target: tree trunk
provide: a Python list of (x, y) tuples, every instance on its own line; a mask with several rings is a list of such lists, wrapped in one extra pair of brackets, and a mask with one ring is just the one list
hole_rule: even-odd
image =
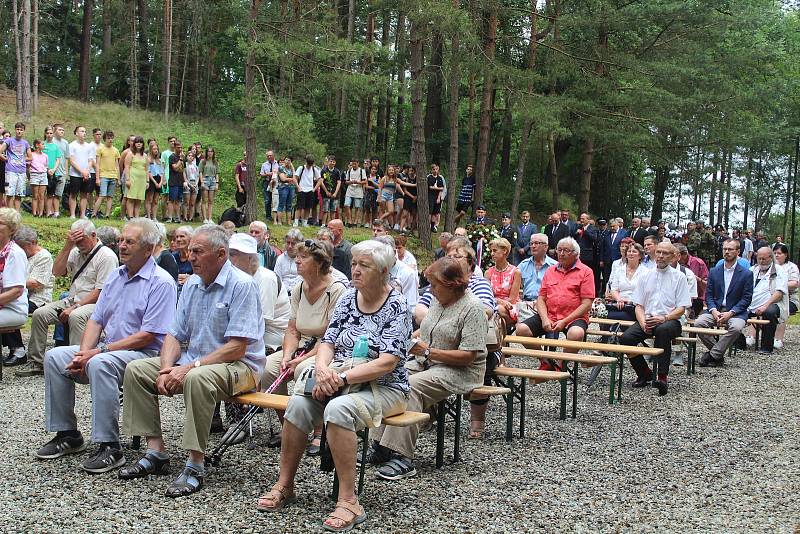
[(726, 187), (726, 180), (728, 180), (727, 164), (728, 158), (726, 149), (723, 149), (722, 152), (720, 172), (720, 177), (718, 191), (717, 208), (716, 223), (721, 224), (723, 220), (723, 211), (724, 205), (723, 201), (724, 197), (724, 191)]
[(511, 210), (512, 220), (516, 220), (519, 209), (522, 188), (525, 176), (526, 168), (526, 162), (530, 136), (533, 125), (533, 120), (526, 120), (521, 133), (521, 137), (519, 145), (519, 151), (514, 188)]
[(394, 147), (398, 149), (399, 143), (399, 139), (402, 139), (404, 127), (404, 115), (405, 93), (406, 84), (405, 77), (405, 53), (406, 49), (405, 32), (406, 19), (404, 14), (401, 10), (398, 14), (396, 37), (396, 42), (397, 86), (397, 105), (395, 127), (394, 129), (396, 133)]
[[(377, 105), (376, 122), (376, 143), (376, 153), (382, 154), (382, 161), (385, 161), (386, 157), (384, 153), (386, 136), (388, 135), (387, 112), (389, 101), (388, 96), (391, 85), (391, 73), (389, 73), (387, 87), (379, 93)], [(391, 17), (387, 9), (381, 12), (382, 18), (381, 48), (386, 50), (390, 49), (389, 37)]]
[(90, 73), (91, 42), (92, 32), (92, 20), (94, 0), (84, 0), (82, 29), (81, 42), (81, 52), (79, 68), (79, 95), (81, 100), (88, 101), (89, 97), (89, 90), (91, 74)]
[(22, 76), (23, 72), (22, 61), (22, 54), (19, 23), (20, 15), (18, 0), (12, 0), (12, 28), (15, 44), (16, 74), (16, 85), (15, 89), (16, 105), (16, 111), (18, 115), (24, 116), (22, 98)]
[(172, 37), (172, 31), (173, 27), (172, 20), (173, 11), (172, 6), (172, 0), (164, 0), (164, 10), (163, 21), (164, 25), (163, 38), (163, 54), (162, 58), (164, 83), (163, 87), (164, 93), (163, 110), (165, 122), (169, 117), (171, 89), (171, 72), (173, 40)]
[(32, 6), (33, 26), (33, 36), (32, 40), (33, 54), (33, 63), (32, 68), (33, 74), (32, 91), (32, 109), (34, 113), (38, 112), (39, 106), (39, 15), (39, 0), (33, 0)]
[[(22, 27), (19, 31), (21, 40), (21, 49), (19, 56), (18, 70), (19, 70), (17, 93), (19, 111), (23, 120), (30, 120), (32, 113), (31, 74), (31, 0), (22, 0), (20, 16), (21, 14)], [(17, 24), (16, 15), (15, 11), (15, 24)]]
[(713, 168), (711, 176), (709, 196), (709, 221), (711, 226), (714, 226), (715, 222), (715, 204), (717, 187), (716, 184), (716, 174), (719, 169), (719, 153), (715, 152), (713, 159)]
[(653, 224), (662, 219), (663, 211), (663, 204), (670, 175), (670, 167), (667, 165), (660, 165), (655, 170), (655, 178), (653, 187), (654, 191), (654, 196), (653, 207), (651, 213), (651, 222)]
[(730, 206), (732, 185), (733, 167), (733, 150), (728, 152), (728, 157), (727, 172), (728, 172), (726, 193), (724, 215), (724, 224), (727, 230), (729, 229), (730, 213)]
[[(288, 79), (289, 73), (289, 67), (284, 57), (279, 57), (278, 64), (279, 81), (278, 94), (281, 98), (285, 98), (287, 94)], [(280, 0), (280, 20), (285, 21), (288, 13), (288, 0)], [(286, 48), (287, 38), (286, 32), (281, 32), (280, 36), (280, 40), (284, 49)]]
[(430, 150), (431, 162), (440, 163), (441, 147), (438, 137), (433, 134), (443, 125), (442, 93), (443, 89), (442, 62), (443, 58), (443, 35), (434, 27), (430, 47), (431, 52), (427, 67), (427, 89), (426, 94), (427, 100), (425, 118), (425, 137)]
[(469, 78), (468, 101), (468, 114), (467, 137), (467, 145), (466, 149), (467, 159), (467, 165), (474, 165), (475, 161), (475, 115), (474, 111), (476, 98), (476, 91), (475, 74), (471, 73)]
[(410, 35), (411, 61), (410, 65), (411, 75), (412, 136), (411, 141), (411, 161), (417, 170), (418, 214), (418, 228), (419, 236), (422, 246), (428, 251), (432, 251), (430, 220), (427, 183), (425, 171), (427, 167), (424, 122), (424, 102), (425, 80), (424, 57), (424, 40), (427, 32), (418, 20), (412, 19)]
[(501, 147), (500, 152), (501, 161), (500, 162), (500, 176), (502, 180), (510, 179), (510, 157), (511, 147), (512, 125), (512, 118), (511, 107), (512, 103), (511, 96), (508, 94), (506, 101), (506, 109), (504, 118)]
[[(150, 107), (150, 82), (152, 78), (152, 64), (150, 59), (148, 33), (148, 25), (147, 0), (137, 0), (137, 6), (139, 26), (138, 40), (139, 80), (138, 86), (140, 92), (142, 87), (146, 88), (145, 105), (146, 109)], [(139, 101), (141, 101), (141, 92), (139, 95)]]
[(139, 76), (138, 47), (136, 2), (129, 2), (130, 38), (129, 67), (130, 73), (130, 103), (131, 107), (136, 108), (140, 105)]
[(550, 131), (548, 140), (549, 160), (549, 181), (551, 192), (551, 211), (554, 212), (560, 209), (559, 202), (559, 186), (557, 162), (555, 147), (557, 138), (555, 131)]
[[(459, 31), (454, 31), (451, 38), (451, 53), (449, 87), (449, 120), (450, 132), (449, 159), (447, 185), (448, 190), (445, 220), (445, 229), (452, 232), (454, 227), (455, 211), (458, 195), (459, 151), (459, 112), (460, 62), (460, 50)], [(460, 0), (452, 0), (452, 7), (457, 11), (460, 6)]]
[[(353, 43), (354, 41), (356, 6), (356, 0), (349, 0), (348, 5), (347, 28), (347, 39), (349, 43)], [(346, 116), (347, 110), (347, 93), (343, 90), (341, 95), (340, 112), (340, 116), (343, 120)]]
[(179, 100), (177, 109), (178, 113), (184, 113), (184, 96), (185, 84), (187, 73), (188, 68), (189, 52), (189, 42), (188, 38), (184, 38), (183, 47), (184, 58), (180, 81)]
[(592, 136), (588, 136), (584, 141), (581, 169), (581, 176), (578, 200), (578, 212), (588, 212), (589, 208), (589, 198), (591, 186), (592, 174), (592, 165), (594, 153), (594, 140)]
[(748, 229), (748, 223), (749, 205), (751, 184), (753, 167), (753, 161), (752, 152), (748, 150), (748, 165), (745, 186), (744, 196), (743, 219), (743, 229)]
[(256, 134), (254, 126), (255, 110), (255, 65), (256, 61), (255, 48), (257, 42), (256, 25), (260, 0), (251, 0), (249, 10), (249, 47), (245, 68), (245, 126), (244, 130), (247, 172), (245, 214), (248, 223), (259, 219), (256, 180), (258, 174), (256, 170)]
[(497, 0), (488, 0), (488, 8), (485, 40), (483, 50), (485, 63), (481, 105), (477, 161), (476, 168), (476, 178), (475, 205), (482, 204), (489, 171), (488, 162), (489, 145), (492, 116), (493, 75), (491, 67), (495, 57), (498, 20)]
[(111, 20), (112, 15), (111, 6), (111, 0), (103, 0), (102, 5), (102, 16), (103, 32), (102, 36), (103, 46), (103, 54), (105, 55), (109, 53), (112, 45)]

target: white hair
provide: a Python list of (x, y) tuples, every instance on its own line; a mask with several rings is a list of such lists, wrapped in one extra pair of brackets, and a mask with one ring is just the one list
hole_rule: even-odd
[(259, 220), (257, 220), (250, 223), (249, 227), (255, 227), (259, 228), (265, 232), (268, 232), (268, 228), (266, 224)]
[(76, 219), (71, 225), (70, 230), (83, 230), (87, 235), (92, 234), (96, 234), (96, 228), (94, 224), (90, 220), (86, 219)]
[(210, 246), (214, 249), (224, 248), (227, 254), (229, 243), (229, 237), (225, 230), (221, 226), (213, 224), (204, 224), (196, 229), (191, 237), (195, 237), (202, 234), (202, 235), (206, 236)]
[(545, 241), (548, 241), (548, 238), (546, 234), (542, 233), (535, 233), (537, 234), (532, 234), (529, 241), (533, 241), (534, 238), (544, 238)]
[(180, 232), (182, 232), (186, 234), (187, 238), (191, 239), (195, 233), (195, 229), (188, 225), (182, 225), (175, 229), (175, 233)]
[(380, 271), (385, 271), (384, 276), (384, 281), (388, 283), (389, 277), (389, 272), (395, 264), (396, 258), (395, 251), (387, 245), (374, 239), (370, 239), (358, 243), (351, 248), (351, 257), (355, 259), (358, 256), (367, 255), (371, 257)]
[(557, 248), (561, 248), (562, 245), (569, 245), (573, 250), (576, 256), (580, 256), (580, 247), (577, 241), (570, 237), (565, 237), (558, 241)]
[(147, 246), (154, 246), (163, 241), (161, 232), (156, 223), (149, 219), (142, 217), (137, 217), (129, 220), (124, 226), (134, 226), (141, 229), (140, 241)]

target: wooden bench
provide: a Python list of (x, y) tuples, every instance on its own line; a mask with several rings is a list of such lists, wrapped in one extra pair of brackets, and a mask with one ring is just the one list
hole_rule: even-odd
[(577, 402), (577, 392), (578, 370), (581, 363), (589, 366), (604, 365), (610, 365), (612, 377), (611, 376), (609, 391), (609, 404), (614, 404), (614, 389), (617, 389), (616, 399), (621, 400), (622, 377), (625, 357), (632, 357), (642, 355), (657, 356), (663, 353), (662, 349), (648, 347), (620, 345), (616, 344), (516, 336), (506, 336), (505, 342), (509, 344), (514, 343), (520, 344), (526, 347), (535, 347), (568, 348), (576, 350), (598, 351), (614, 355), (614, 356), (599, 356), (570, 353), (543, 351), (532, 351), (528, 349), (518, 349), (510, 347), (502, 347), (503, 354), (512, 355), (554, 359), (573, 363), (572, 368), (567, 367), (571, 374), (571, 380), (573, 384), (573, 392), (572, 418), (576, 418)]
[[(24, 323), (16, 326), (0, 327), (0, 334), (12, 333), (23, 328), (25, 325)], [(3, 378), (3, 373), (4, 363), (3, 365), (4, 357), (0, 352), (0, 380), (4, 379)]]
[[(519, 437), (524, 439), (525, 429), (526, 387), (529, 380), (536, 384), (551, 381), (558, 381), (560, 385), (560, 420), (566, 420), (567, 381), (571, 376), (569, 372), (498, 366), (494, 371), (493, 380), (499, 385), (505, 387), (508, 391), (504, 398), (506, 403), (506, 441), (511, 441), (513, 436), (514, 400), (518, 399), (520, 404), (519, 425)], [(520, 379), (520, 385), (515, 384), (515, 379)]]

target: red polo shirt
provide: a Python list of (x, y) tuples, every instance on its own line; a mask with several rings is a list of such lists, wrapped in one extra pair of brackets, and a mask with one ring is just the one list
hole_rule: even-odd
[[(575, 264), (568, 270), (564, 270), (561, 263), (554, 267), (547, 269), (543, 278), (539, 295), (545, 299), (549, 319), (554, 322), (565, 318), (581, 305), (581, 301), (586, 298), (595, 299), (594, 275), (592, 270), (577, 259)], [(583, 319), (588, 322), (588, 309)]]

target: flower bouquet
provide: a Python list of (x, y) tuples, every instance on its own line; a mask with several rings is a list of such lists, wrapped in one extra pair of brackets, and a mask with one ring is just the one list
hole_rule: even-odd
[(488, 244), (494, 239), (501, 237), (500, 234), (494, 225), (471, 224), (467, 228), (467, 236), (473, 244), (473, 247), (476, 249), (477, 263), (480, 268), (484, 270), (493, 265), (491, 254)]

